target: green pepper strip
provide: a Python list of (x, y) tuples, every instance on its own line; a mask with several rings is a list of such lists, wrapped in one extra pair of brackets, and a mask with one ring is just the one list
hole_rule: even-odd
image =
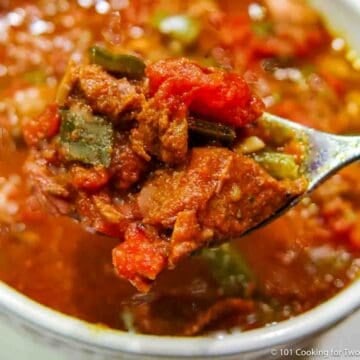
[(188, 121), (189, 130), (193, 133), (203, 136), (211, 140), (217, 140), (228, 143), (232, 143), (236, 138), (236, 134), (235, 130), (231, 127), (221, 124), (193, 118), (189, 118)]
[(277, 179), (281, 180), (286, 179), (296, 180), (300, 176), (299, 171), (299, 165), (295, 161), (294, 157), (292, 155), (280, 153), (272, 152), (262, 152), (264, 153), (258, 154), (254, 157), (255, 161), (259, 163), (268, 173)]
[(127, 54), (114, 54), (105, 49), (98, 46), (94, 46), (90, 48), (90, 59), (91, 63), (99, 65), (108, 71), (121, 75), (132, 78), (143, 78), (145, 71), (145, 63), (139, 58), (135, 56)]
[(248, 287), (251, 283), (255, 283), (254, 277), (241, 253), (234, 247), (228, 244), (226, 244), (214, 249), (206, 249), (201, 252), (200, 257), (206, 261), (212, 274), (225, 295), (238, 296), (246, 296), (248, 292)]
[(91, 165), (101, 165), (105, 167), (110, 167), (113, 139), (113, 129), (111, 123), (104, 118), (93, 115), (82, 109), (61, 110), (61, 115), (62, 121), (60, 131), (60, 140), (65, 158), (69, 161), (77, 161)]

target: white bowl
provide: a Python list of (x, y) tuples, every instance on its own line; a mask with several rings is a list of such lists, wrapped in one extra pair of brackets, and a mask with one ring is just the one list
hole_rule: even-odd
[[(278, 350), (305, 343), (345, 318), (360, 307), (360, 279), (334, 297), (316, 308), (294, 318), (272, 326), (231, 335), (186, 338), (178, 337), (164, 337), (132, 334), (98, 327), (64, 315), (43, 306), (22, 295), (4, 284), (0, 283), (0, 313), (4, 324), (11, 323), (19, 334), (28, 336), (39, 341), (44, 347), (49, 346), (53, 347), (64, 354), (64, 358), (77, 359), (84, 358), (109, 359), (129, 359), (188, 358), (240, 359), (249, 359), (262, 358), (267, 354), (275, 358)], [(358, 0), (313, 0), (314, 5), (322, 11), (330, 23), (340, 34), (345, 36), (355, 49), (360, 50), (360, 31), (358, 31), (358, 23), (360, 19), (360, 4)], [(31, 342), (25, 341), (18, 346), (31, 346)], [(34, 354), (34, 349), (22, 349), (29, 354)], [(39, 355), (42, 347), (39, 345)], [(6, 333), (1, 336), (6, 337)]]
[(62, 314), (40, 305), (15, 291), (6, 285), (0, 284), (0, 307), (1, 315), (24, 334), (67, 354), (71, 354), (71, 359), (78, 359), (82, 356), (87, 360), (92, 354), (98, 359), (142, 359), (180, 359), (196, 357), (200, 359), (239, 359), (240, 355), (242, 360), (261, 358), (267, 354), (275, 354), (281, 349), (302, 345), (340, 321), (360, 307), (360, 281), (357, 281), (331, 299), (314, 309), (292, 319), (267, 327), (236, 334), (213, 337), (209, 336), (188, 338), (184, 337), (167, 337), (140, 335), (100, 328)]

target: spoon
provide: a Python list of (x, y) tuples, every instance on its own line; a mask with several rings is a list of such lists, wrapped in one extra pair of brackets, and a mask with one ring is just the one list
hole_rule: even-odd
[(268, 218), (245, 232), (247, 234), (271, 222), (296, 205), (303, 198), (308, 195), (318, 186), (336, 172), (347, 165), (352, 163), (360, 159), (360, 136), (345, 136), (335, 135), (319, 131), (313, 129), (274, 115), (265, 112), (258, 121), (261, 123), (269, 124), (273, 127), (277, 127), (293, 133), (295, 137), (300, 138), (306, 143), (307, 149), (307, 156), (302, 165), (303, 173), (307, 177), (308, 183), (307, 189), (300, 195), (292, 198), (289, 202), (279, 209)]

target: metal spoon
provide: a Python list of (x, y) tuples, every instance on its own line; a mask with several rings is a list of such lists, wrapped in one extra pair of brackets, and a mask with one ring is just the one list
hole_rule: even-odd
[(307, 155), (302, 166), (303, 172), (308, 180), (308, 186), (305, 192), (299, 196), (293, 198), (284, 206), (268, 218), (246, 232), (247, 234), (261, 227), (274, 220), (288, 210), (293, 207), (304, 197), (308, 195), (319, 185), (336, 172), (347, 165), (360, 159), (360, 136), (345, 136), (335, 135), (319, 131), (313, 129), (288, 120), (265, 112), (259, 120), (260, 123), (267, 123), (292, 132), (295, 136), (304, 140), (307, 145)]

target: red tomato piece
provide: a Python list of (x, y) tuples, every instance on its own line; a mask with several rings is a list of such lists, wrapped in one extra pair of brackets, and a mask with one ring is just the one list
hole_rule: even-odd
[(125, 241), (118, 246), (113, 251), (113, 263), (118, 275), (129, 281), (140, 291), (145, 292), (149, 290), (151, 282), (156, 279), (157, 275), (166, 267), (166, 248), (167, 242), (159, 238), (158, 235), (151, 232), (141, 225), (133, 222), (127, 229), (125, 235)]
[(95, 167), (87, 169), (83, 167), (75, 165), (71, 168), (72, 182), (76, 188), (89, 191), (96, 191), (106, 185), (109, 180), (109, 176), (105, 168), (101, 167)]
[(212, 120), (237, 127), (241, 127), (257, 119), (261, 114), (263, 109), (263, 105), (260, 99), (253, 95), (249, 87), (245, 81), (240, 75), (203, 67), (186, 59), (176, 59), (174, 60), (161, 60), (149, 66), (146, 71), (150, 84), (150, 91), (160, 106), (168, 108), (171, 113), (175, 115), (184, 115), (183, 112), (189, 111)]
[(25, 141), (29, 146), (33, 146), (38, 144), (42, 140), (49, 138), (55, 135), (59, 131), (60, 123), (60, 116), (58, 106), (55, 104), (53, 104), (48, 106), (42, 114), (38, 118), (30, 119), (22, 124), (22, 130)]

